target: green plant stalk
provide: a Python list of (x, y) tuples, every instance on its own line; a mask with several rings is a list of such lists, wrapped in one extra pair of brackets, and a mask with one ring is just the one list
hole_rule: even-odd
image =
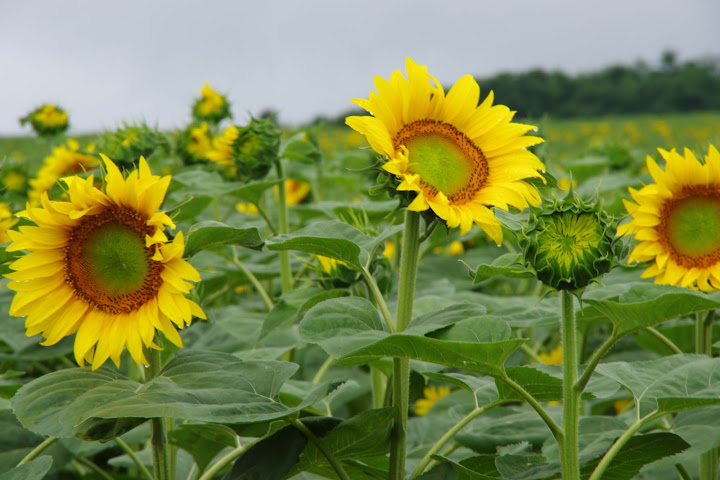
[[(275, 160), (275, 166), (278, 178), (282, 181), (278, 184), (279, 198), (279, 220), (278, 231), (280, 235), (289, 233), (288, 220), (288, 210), (287, 201), (284, 183), (284, 174), (281, 159)], [(279, 252), (281, 272), (281, 277), (282, 293), (284, 294), (291, 291), (293, 286), (292, 273), (290, 263), (289, 251), (283, 250)]]
[(384, 407), (385, 393), (385, 388), (386, 384), (382, 372), (379, 368), (370, 366), (372, 386), (372, 392), (373, 408), (377, 409)]
[(618, 339), (613, 332), (593, 354), (588, 363), (582, 375), (576, 384), (576, 390), (581, 394), (585, 388), (601, 359)]
[[(706, 315), (698, 314), (696, 316), (695, 347), (697, 353), (712, 356), (712, 340), (711, 335), (714, 316), (714, 311), (710, 310)], [(720, 467), (719, 452), (719, 448), (713, 448), (700, 455), (700, 480), (717, 480)]]
[(83, 457), (79, 457), (77, 460), (80, 464), (84, 465), (92, 471), (101, 477), (106, 480), (116, 480), (111, 475), (103, 470), (93, 462)]
[(417, 467), (410, 476), (410, 480), (412, 480), (423, 473), (432, 460), (432, 456), (439, 452), (455, 435), (474, 419), (486, 411), (505, 402), (499, 400), (481, 407), (476, 407), (457, 423), (446, 432), (430, 449), (421, 460)]
[(670, 349), (673, 354), (681, 354), (683, 353), (676, 344), (656, 329), (652, 327), (645, 327), (645, 330), (652, 335)]
[(274, 304), (267, 292), (257, 278), (239, 259), (237, 253), (237, 248), (233, 246), (233, 263), (248, 279), (256, 290), (260, 295), (268, 312), (274, 308)]
[(303, 433), (318, 449), (326, 458), (335, 471), (335, 472), (341, 480), (351, 480), (339, 461), (335, 457), (315, 435), (312, 431), (301, 422), (295, 419), (288, 420), (288, 422)]
[(578, 429), (580, 391), (576, 387), (578, 376), (576, 325), (574, 310), (573, 295), (564, 289), (561, 293), (562, 305), (562, 341), (563, 363), (563, 429), (564, 439), (561, 449), (562, 475), (564, 479), (580, 479), (579, 462)]
[[(412, 313), (419, 256), (420, 239), (419, 235), (420, 213), (406, 210), (401, 255), (396, 327), (398, 332), (403, 332), (409, 324), (412, 317)], [(389, 480), (403, 480), (405, 476), (405, 467), (407, 424), (409, 401), (409, 359), (403, 358), (393, 358), (393, 388), (392, 401), (397, 415), (391, 435), (390, 465)]]
[(679, 475), (681, 478), (681, 480), (693, 480), (692, 477), (686, 468), (683, 464), (680, 463), (675, 465), (676, 470), (677, 470)]
[(132, 449), (125, 441), (118, 437), (117, 436), (114, 440), (117, 445), (128, 455), (138, 468), (143, 478), (147, 480), (154, 480), (152, 475), (147, 468), (139, 459), (136, 454)]
[(623, 447), (630, 439), (637, 432), (646, 424), (662, 416), (663, 415), (655, 411), (642, 418), (636, 420), (615, 442), (603, 457), (588, 480), (600, 480), (605, 471)]
[[(155, 480), (174, 480), (171, 475), (171, 458), (165, 421), (163, 417), (151, 418), (151, 442), (153, 454), (153, 475)], [(161, 351), (156, 349), (150, 349), (149, 356), (148, 380), (150, 380), (158, 375), (162, 367)], [(160, 347), (162, 342), (156, 342)]]
[(41, 454), (45, 450), (58, 440), (57, 437), (49, 437), (46, 439), (25, 456), (16, 466), (20, 466), (29, 462), (33, 460)]
[(564, 438), (562, 429), (557, 425), (535, 398), (520, 385), (518, 384), (508, 376), (503, 369), (502, 376), (496, 377), (503, 382), (519, 394), (522, 398), (526, 400), (531, 407), (535, 410), (548, 427), (562, 450)]
[(262, 440), (265, 437), (261, 437), (256, 440), (245, 445), (241, 445), (228, 453), (207, 469), (197, 480), (211, 480), (217, 476), (224, 468), (240, 456), (252, 446)]
[(363, 268), (361, 272), (381, 312), (387, 328), (390, 333), (395, 333), (395, 326), (385, 300), (373, 276), (368, 272), (366, 268)]
[(257, 209), (259, 214), (262, 216), (273, 235), (277, 235), (278, 234), (277, 230), (268, 216), (264, 209), (258, 204), (253, 204), (255, 205)]
[(333, 357), (328, 357), (325, 361), (320, 367), (315, 375), (312, 380), (312, 383), (315, 384), (319, 383), (332, 365), (334, 364), (335, 360)]

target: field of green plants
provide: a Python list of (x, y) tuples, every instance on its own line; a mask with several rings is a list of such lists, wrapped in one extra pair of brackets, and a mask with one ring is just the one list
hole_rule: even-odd
[[(720, 332), (713, 323), (720, 296), (720, 158), (710, 145), (720, 146), (720, 113), (613, 117), (575, 120), (513, 119), (538, 128), (510, 136), (545, 140), (504, 147), (489, 123), (487, 133), (462, 137), (485, 173), (479, 184), (487, 186), (497, 169), (512, 177), (514, 156), (500, 169), (503, 147), (524, 159), (537, 157), (544, 167), (512, 181), (526, 199), (489, 200), (470, 212), (441, 207), (436, 193), (457, 180), (442, 157), (458, 153), (444, 144), (426, 146), (434, 133), (395, 135), (397, 158), (382, 154), (355, 125), (279, 128), (270, 117), (233, 122), (227, 98), (206, 86), (196, 99), (185, 99), (194, 119), (181, 131), (161, 132), (143, 124), (123, 124), (117, 130), (70, 138), (62, 127), (62, 113), (43, 111), (37, 136), (0, 139), (0, 328), (0, 479), (365, 480), (718, 479), (720, 434)], [(412, 160), (396, 172), (382, 169), (408, 152)], [(446, 111), (436, 125), (463, 131)], [(418, 161), (418, 151), (442, 163), (443, 169)]]

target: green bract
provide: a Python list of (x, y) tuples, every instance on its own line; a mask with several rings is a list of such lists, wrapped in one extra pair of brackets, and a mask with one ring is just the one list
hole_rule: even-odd
[(147, 159), (153, 155), (156, 151), (167, 151), (169, 148), (169, 140), (165, 135), (150, 127), (143, 123), (138, 125), (130, 124), (126, 124), (114, 131), (106, 133), (98, 142), (98, 151), (107, 155), (115, 161), (117, 165), (127, 168), (132, 168), (141, 156)]
[(233, 144), (233, 151), (232, 155), (234, 164), (237, 169), (237, 179), (242, 180), (261, 179), (266, 175), (278, 157), (281, 132), (272, 119), (257, 119), (253, 118), (247, 126), (240, 128), (238, 137)]
[(621, 253), (622, 245), (615, 235), (616, 229), (613, 220), (597, 205), (584, 204), (572, 191), (564, 200), (557, 200), (551, 205), (538, 209), (533, 209), (521, 240), (526, 263), (534, 269), (539, 280), (546, 285), (557, 290), (580, 290), (611, 270)]

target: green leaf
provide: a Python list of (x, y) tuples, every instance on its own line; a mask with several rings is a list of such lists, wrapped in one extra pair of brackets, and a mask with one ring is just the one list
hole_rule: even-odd
[(673, 413), (700, 407), (720, 404), (720, 358), (711, 358), (701, 355), (690, 355), (685, 354), (671, 356), (649, 361), (628, 363), (617, 362), (598, 365), (597, 372), (614, 379), (631, 391), (636, 400), (641, 417), (655, 410), (665, 413)]
[(486, 316), (463, 319), (448, 328), (440, 331), (431, 333), (430, 336), (438, 339), (452, 341), (470, 341), (479, 343), (488, 342), (495, 342), (509, 339), (511, 334), (511, 330), (508, 324), (503, 320), (496, 317)]
[(219, 195), (227, 194), (237, 190), (242, 186), (238, 183), (225, 181), (217, 172), (211, 172), (200, 169), (189, 169), (173, 175), (172, 178), (173, 183), (178, 183), (186, 187), (186, 190), (189, 195), (215, 197)]
[(342, 261), (357, 269), (361, 269), (368, 264), (371, 254), (385, 239), (401, 230), (403, 226), (397, 226), (386, 229), (377, 237), (371, 237), (361, 232), (357, 229), (344, 223), (336, 221), (324, 221), (311, 224), (291, 234), (279, 235), (267, 240), (266, 244), (269, 250), (296, 250), (317, 255), (321, 255)]
[(216, 457), (219, 452), (228, 447), (235, 448), (237, 436), (233, 430), (226, 426), (214, 424), (180, 424), (173, 428), (168, 434), (169, 442), (185, 450), (191, 454), (200, 472), (204, 471), (206, 467), (212, 459)]
[(328, 393), (328, 385), (321, 385), (299, 405), (289, 408), (276, 400), (280, 387), (298, 368), (296, 364), (265, 360), (243, 361), (231, 355), (221, 353), (184, 351), (177, 353), (175, 358), (166, 365), (157, 377), (145, 384), (139, 384), (107, 369), (101, 368), (94, 372), (78, 368), (62, 370), (45, 375), (22, 387), (13, 399), (13, 407), (17, 416), (26, 428), (41, 434), (62, 437), (71, 437), (74, 431), (82, 430), (84, 422), (98, 418), (106, 419), (170, 417), (200, 422), (233, 423), (251, 423), (285, 417), (317, 402)]
[(598, 311), (612, 322), (615, 328), (614, 335), (618, 338), (646, 327), (651, 326), (679, 317), (720, 307), (720, 302), (713, 300), (705, 294), (685, 288), (661, 285), (641, 283), (634, 285), (619, 297), (617, 301), (585, 298), (584, 302)]
[[(413, 318), (405, 332), (420, 335), (425, 335), (429, 333), (457, 323), (464, 320), (468, 320), (485, 316), (486, 310), (484, 306), (478, 304), (464, 303), (453, 305), (426, 313), (415, 318)], [(484, 341), (492, 341), (488, 339)]]
[(523, 441), (528, 442), (537, 450), (545, 441), (552, 437), (552, 433), (536, 412), (527, 409), (498, 408), (493, 411), (493, 415), (481, 415), (455, 436), (455, 440), (461, 445), (480, 453), (495, 453), (498, 446), (515, 444)]
[(307, 442), (306, 437), (299, 431), (292, 427), (284, 427), (251, 447), (236, 461), (231, 470), (224, 476), (222, 480), (282, 480), (286, 474), (297, 462)]
[(22, 252), (7, 252), (6, 247), (0, 247), (0, 275), (3, 275), (12, 272), (8, 265), (21, 256), (22, 256)]
[[(484, 468), (487, 464), (482, 465), (482, 473), (466, 465), (467, 459), (459, 463), (448, 458), (438, 455), (433, 455), (433, 459), (443, 462), (439, 465), (428, 472), (419, 477), (418, 480), (501, 480), (499, 472), (496, 477), (487, 475), (488, 469)], [(494, 460), (490, 469), (495, 469)]]
[(246, 202), (255, 204), (259, 204), (266, 190), (279, 184), (284, 180), (278, 179), (274, 179), (272, 180), (267, 180), (244, 183), (240, 185), (237, 189), (232, 192), (233, 196), (237, 197)]
[[(367, 410), (343, 422), (319, 440), (331, 454), (338, 460), (355, 459), (355, 460), (387, 454), (389, 450), (390, 436), (395, 410), (391, 408), (380, 408), (382, 409)], [(291, 473), (291, 476), (301, 471), (318, 469), (325, 470), (332, 470), (326, 458), (313, 443), (309, 443), (299, 461)]]
[(525, 265), (521, 263), (522, 257), (520, 254), (507, 253), (498, 257), (489, 265), (479, 265), (475, 271), (473, 284), (476, 284), (493, 277), (498, 276), (502, 276), (510, 278), (530, 278), (534, 277), (534, 273), (526, 269)]
[(482, 406), (491, 403), (499, 398), (498, 389), (494, 380), (486, 377), (478, 377), (457, 373), (445, 373), (423, 372), (424, 375), (434, 380), (455, 385), (460, 387), (468, 391), (474, 395), (477, 401), (478, 405)]
[(280, 155), (281, 157), (292, 161), (309, 164), (319, 161), (321, 156), (315, 145), (308, 141), (300, 139), (292, 140), (285, 144), (281, 150)]
[(257, 228), (252, 228), (242, 229), (231, 227), (222, 223), (214, 221), (204, 221), (193, 226), (188, 233), (185, 248), (185, 257), (190, 257), (203, 250), (225, 245), (234, 245), (241, 246), (258, 250), (262, 249), (263, 241), (260, 237)]
[[(691, 446), (677, 435), (667, 432), (659, 432), (633, 436), (615, 457), (601, 478), (605, 480), (632, 480), (639, 472), (642, 467), (665, 457), (676, 455)], [(589, 476), (600, 460), (585, 465), (580, 469), (583, 477)]]
[(52, 465), (53, 461), (52, 457), (44, 455), (12, 469), (0, 475), (0, 480), (42, 480)]
[(375, 359), (390, 357), (408, 358), (481, 373), (493, 376), (498, 376), (502, 375), (504, 361), (526, 340), (520, 339), (514, 339), (489, 343), (479, 343), (448, 341), (419, 336), (403, 334), (392, 334), (368, 346), (361, 348), (346, 355), (339, 359), (338, 363), (346, 365), (361, 365)]

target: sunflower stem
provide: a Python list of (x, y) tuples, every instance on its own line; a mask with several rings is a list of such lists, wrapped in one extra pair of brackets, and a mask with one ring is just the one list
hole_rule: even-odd
[[(419, 228), (420, 222), (420, 214), (406, 209), (401, 257), (397, 312), (396, 332), (403, 332), (409, 325), (412, 315), (420, 246)], [(409, 358), (393, 358), (393, 392), (392, 399), (397, 415), (391, 436), (390, 469), (389, 480), (403, 480), (405, 476), (405, 465), (407, 424), (409, 401)]]
[[(174, 480), (171, 475), (171, 457), (166, 428), (165, 419), (161, 417), (151, 418), (151, 432), (152, 430), (151, 442), (153, 454), (153, 475), (156, 480)], [(161, 351), (157, 349), (150, 349), (149, 367), (147, 370), (147, 380), (150, 380), (159, 375), (162, 365)], [(156, 342), (160, 348), (162, 344), (159, 337), (156, 337)]]
[[(712, 356), (712, 325), (714, 318), (714, 310), (710, 310), (706, 315), (696, 314), (695, 348), (697, 353)], [(713, 448), (700, 455), (700, 480), (717, 480), (720, 468), (719, 455), (719, 448)]]
[(326, 458), (335, 471), (338, 477), (342, 480), (351, 480), (339, 461), (337, 459), (314, 434), (311, 430), (297, 419), (286, 420), (297, 429), (303, 433), (309, 441), (313, 443)]
[(333, 357), (328, 357), (318, 370), (314, 377), (313, 376), (312, 383), (314, 384), (321, 383), (322, 379), (332, 365), (334, 364), (335, 360)]
[(257, 204), (253, 204), (257, 207), (258, 213), (262, 216), (273, 235), (277, 235), (278, 231), (265, 211), (264, 208), (263, 209), (259, 203)]
[(386, 383), (382, 372), (379, 368), (370, 366), (372, 385), (372, 389), (373, 409), (381, 408), (384, 406), (385, 394)]
[(564, 479), (575, 479), (580, 478), (579, 470), (578, 423), (580, 392), (576, 387), (578, 376), (576, 325), (573, 300), (572, 294), (565, 290), (561, 290), (562, 306), (562, 339), (563, 361), (563, 442), (561, 451), (562, 475)]
[(257, 278), (239, 259), (237, 253), (237, 248), (233, 246), (233, 263), (248, 279), (256, 290), (260, 295), (267, 310), (270, 311), (275, 307), (272, 300)]
[[(284, 182), (284, 173), (281, 160), (278, 158), (275, 162), (275, 166), (278, 178), (282, 181), (278, 184), (279, 198), (279, 220), (278, 231), (280, 235), (289, 233), (288, 220), (288, 210), (286, 194)], [(289, 251), (283, 250), (279, 252), (281, 272), (281, 282), (283, 294), (290, 292), (293, 286), (292, 275), (290, 263)]]
[(116, 437), (114, 440), (117, 445), (128, 455), (138, 468), (140, 472), (142, 477), (147, 480), (154, 480), (152, 475), (144, 464), (140, 460), (130, 446), (124, 441), (120, 437)]
[(476, 407), (457, 423), (446, 432), (427, 452), (410, 476), (410, 480), (412, 480), (424, 472), (427, 467), (432, 460), (432, 456), (437, 453), (461, 430), (474, 419), (486, 411), (496, 406), (500, 405), (505, 402), (499, 400), (481, 407)]
[(683, 353), (677, 345), (659, 331), (652, 327), (645, 327), (645, 330), (652, 335), (661, 342), (669, 349), (670, 349), (673, 354), (681, 354)]
[(45, 450), (58, 440), (57, 437), (49, 437), (37, 446), (22, 459), (16, 466), (20, 466), (27, 463), (36, 458)]
[(379, 307), (387, 328), (390, 333), (395, 333), (396, 328), (386, 302), (373, 276), (368, 272), (366, 268), (363, 268), (362, 272), (361, 272), (378, 306)]

